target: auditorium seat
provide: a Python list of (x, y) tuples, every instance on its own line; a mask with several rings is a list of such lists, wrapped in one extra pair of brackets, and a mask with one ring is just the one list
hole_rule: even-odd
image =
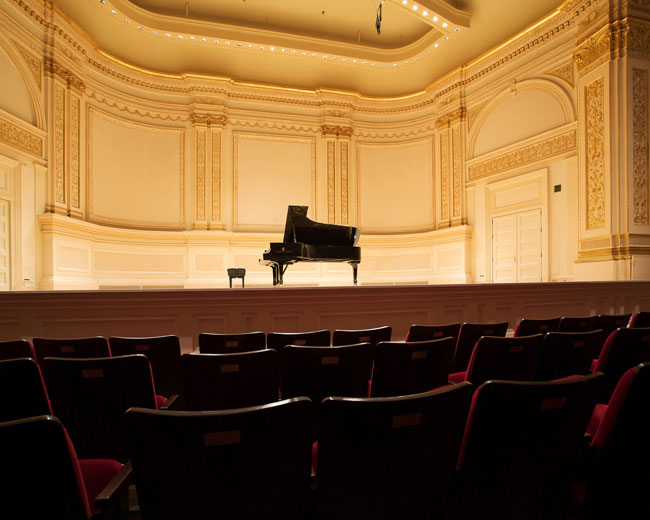
[(500, 336), (505, 337), (508, 329), (508, 322), (494, 323), (470, 323), (466, 322), (461, 325), (455, 350), (454, 357), (452, 364), (452, 372), (457, 372), (466, 371), (473, 350), (476, 343), (481, 336)]
[(426, 392), (447, 384), (447, 379), (451, 364), (456, 341), (451, 337), (447, 336), (440, 339), (426, 341), (400, 342), (381, 342), (376, 346), (369, 397), (396, 396)]
[(67, 339), (59, 339), (43, 338), (37, 337), (33, 338), (33, 346), (37, 361), (39, 364), (47, 357), (85, 358), (104, 357), (108, 357), (112, 355), (106, 338), (98, 336), (94, 337)]
[(610, 334), (606, 341), (600, 354), (594, 365), (593, 371), (605, 373), (605, 381), (602, 395), (599, 400), (600, 403), (608, 403), (613, 391), (621, 376), (629, 369), (641, 363), (650, 362), (650, 328), (619, 328)]
[(109, 337), (109, 344), (112, 356), (119, 356), (133, 354), (143, 354), (149, 359), (154, 379), (155, 387), (157, 393), (166, 397), (181, 394), (180, 359), (181, 352), (179, 338), (173, 334), (168, 336), (144, 337)]
[(519, 321), (515, 329), (514, 336), (527, 336), (537, 334), (543, 334), (550, 332), (557, 331), (559, 325), (560, 319), (558, 316), (553, 318), (541, 319), (532, 319), (524, 318)]
[(17, 340), (0, 341), (0, 360), (30, 357), (29, 358), (36, 359), (33, 347), (29, 341), (22, 339)]
[(377, 520), (441, 518), (448, 503), (456, 463), (473, 388), (469, 383), (464, 383), (431, 392), (387, 398), (367, 398), (353, 399), (338, 397), (327, 397), (321, 405), (321, 423), (314, 467), (317, 475), (316, 504), (316, 518), (346, 520), (372, 519)]
[(449, 382), (467, 381), (477, 386), (490, 379), (495, 379), (515, 381), (532, 381), (540, 355), (544, 336), (540, 334), (529, 336), (507, 337), (481, 336), (477, 342), (473, 351), (466, 371), (449, 374)]
[(392, 329), (390, 326), (383, 326), (381, 327), (365, 329), (349, 330), (337, 329), (333, 332), (332, 339), (332, 345), (336, 346), (363, 343), (369, 343), (376, 346), (381, 341), (391, 341)]
[(405, 341), (409, 342), (414, 341), (424, 341), (438, 339), (445, 337), (452, 337), (456, 343), (460, 328), (460, 323), (450, 323), (452, 324), (436, 325), (419, 325), (415, 324), (411, 325), (407, 334)]
[(594, 324), (595, 328), (602, 330), (606, 338), (610, 333), (618, 328), (627, 327), (632, 316), (631, 312), (624, 314), (617, 315), (605, 314), (600, 314), (596, 316)]
[(289, 345), (284, 347), (282, 353), (281, 394), (283, 399), (300, 396), (308, 396), (314, 403), (319, 404), (326, 396), (359, 397), (366, 397), (372, 368), (374, 348), (369, 342), (352, 345), (326, 347)]
[(102, 358), (46, 358), (42, 364), (43, 373), (53, 412), (65, 425), (81, 458), (109, 458), (125, 461), (126, 454), (122, 426), (122, 416), (129, 407), (136, 406), (157, 409), (157, 403), (150, 365), (148, 360), (143, 354)]
[(200, 333), (198, 339), (200, 353), (216, 354), (235, 353), (258, 350), (266, 348), (266, 336), (264, 332), (258, 331), (257, 332), (239, 333)]
[(2, 495), (1, 511), (4, 518), (86, 520), (93, 518), (119, 518), (120, 513), (127, 515), (126, 485), (131, 465), (123, 465), (114, 460), (99, 459), (93, 460), (79, 460), (64, 427), (56, 417), (44, 415), (0, 423), (0, 457), (3, 466)]
[(124, 417), (128, 435), (128, 441), (139, 504), (143, 517), (157, 520), (202, 519), (274, 520), (307, 518), (310, 478), (313, 406), (309, 399), (301, 397), (254, 407), (210, 412), (164, 412), (139, 408), (129, 408)]
[(0, 395), (4, 396), (0, 404), (0, 422), (40, 415), (51, 415), (52, 413), (40, 369), (33, 358), (14, 358), (16, 359), (0, 360)]
[(643, 328), (650, 327), (650, 311), (641, 311), (633, 314), (627, 327), (636, 328)]
[(279, 353), (272, 349), (255, 351), (232, 354), (211, 354), (193, 353), (181, 355), (181, 366), (183, 385), (183, 397), (186, 410), (215, 410), (259, 405), (279, 400)]
[(452, 520), (498, 519), (502, 520), (568, 518), (570, 485), (576, 472), (576, 465), (584, 449), (584, 433), (602, 383), (602, 374), (592, 374), (563, 381), (537, 382), (487, 381), (474, 393), (458, 462), (457, 483)]
[(598, 329), (596, 328), (596, 316), (568, 317), (563, 316), (560, 320), (557, 331), (562, 332), (584, 332)]
[(330, 346), (330, 331), (326, 329), (322, 330), (303, 332), (271, 332), (267, 334), (267, 348), (281, 351), (287, 345), (314, 346)]
[(648, 516), (648, 509), (645, 500), (647, 491), (650, 487), (650, 452), (647, 447), (650, 436), (650, 410), (648, 403), (650, 396), (650, 364), (641, 364), (627, 370), (620, 379), (613, 394), (591, 444), (592, 451), (585, 473), (586, 493), (582, 515), (583, 519), (606, 520), (617, 518), (642, 518)]
[(534, 379), (540, 381), (558, 379), (577, 374), (586, 375), (591, 371), (591, 363), (601, 349), (602, 334), (600, 330), (582, 332), (550, 332), (545, 335), (540, 358), (535, 373)]

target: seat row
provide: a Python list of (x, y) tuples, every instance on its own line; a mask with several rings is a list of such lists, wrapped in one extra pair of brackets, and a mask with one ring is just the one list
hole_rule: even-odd
[(467, 382), (424, 393), (388, 398), (326, 397), (319, 407), (320, 425), (314, 432), (314, 402), (303, 396), (260, 406), (208, 412), (179, 412), (130, 407), (122, 416), (129, 459), (104, 485), (87, 488), (93, 482), (81, 468), (91, 462), (78, 460), (61, 421), (48, 415), (0, 423), (0, 448), (4, 470), (12, 476), (3, 483), (3, 509), (21, 512), (25, 518), (89, 519), (129, 477), (134, 479), (142, 516), (161, 520), (187, 518), (292, 519), (428, 518), (468, 519), (575, 518), (642, 518), (643, 497), (650, 480), (646, 470), (650, 457), (646, 447), (650, 432), (650, 364), (642, 364), (625, 372), (592, 440), (586, 443), (584, 434), (604, 379), (599, 373), (559, 381), (545, 382), (488, 381), (477, 387)]

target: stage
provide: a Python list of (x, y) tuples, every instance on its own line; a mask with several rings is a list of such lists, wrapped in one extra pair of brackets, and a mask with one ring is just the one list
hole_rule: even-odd
[(554, 283), (519, 284), (396, 285), (345, 287), (303, 287), (198, 289), (0, 292), (0, 340), (40, 337), (68, 338), (98, 335), (147, 336), (174, 334), (180, 336), (183, 353), (194, 349), (200, 332), (297, 331), (365, 328), (392, 325), (394, 340), (402, 340), (411, 324), (439, 324), (455, 322), (508, 322), (511, 330), (522, 317), (533, 318), (627, 313), (650, 309), (650, 282), (560, 282)]

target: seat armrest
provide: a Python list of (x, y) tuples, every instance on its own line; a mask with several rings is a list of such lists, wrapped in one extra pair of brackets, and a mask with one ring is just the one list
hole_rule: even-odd
[(132, 466), (130, 461), (127, 461), (122, 468), (108, 483), (100, 492), (95, 499), (95, 506), (102, 511), (101, 518), (110, 519), (125, 518), (128, 511), (128, 486), (131, 480)]
[(166, 400), (165, 405), (160, 408), (162, 410), (171, 410), (175, 408), (175, 406), (174, 406), (178, 399), (179, 395), (177, 394), (173, 394)]

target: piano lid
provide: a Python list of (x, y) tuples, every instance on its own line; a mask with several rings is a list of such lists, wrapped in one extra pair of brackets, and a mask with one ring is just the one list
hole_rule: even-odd
[(328, 224), (315, 222), (307, 218), (307, 214), (308, 206), (295, 206), (289, 205), (288, 209), (283, 242), (288, 243), (293, 242), (316, 245), (355, 246), (359, 239), (360, 233), (357, 227)]

